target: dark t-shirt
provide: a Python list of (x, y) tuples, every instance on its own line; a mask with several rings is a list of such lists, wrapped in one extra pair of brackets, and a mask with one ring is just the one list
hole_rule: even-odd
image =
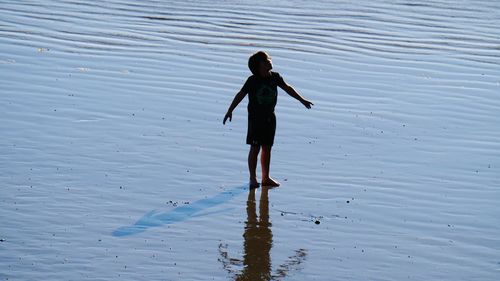
[(271, 72), (271, 76), (267, 77), (263, 77), (256, 75), (249, 76), (241, 89), (243, 92), (247, 93), (249, 98), (248, 111), (250, 117), (268, 115), (274, 113), (274, 109), (277, 102), (277, 86), (283, 88), (286, 84), (278, 72)]

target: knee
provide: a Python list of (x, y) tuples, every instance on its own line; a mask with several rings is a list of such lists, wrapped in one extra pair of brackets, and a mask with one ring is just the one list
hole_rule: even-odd
[(271, 146), (269, 145), (262, 145), (262, 151), (266, 153), (269, 153), (271, 150)]
[(261, 147), (259, 146), (261, 145), (252, 145), (250, 149), (250, 154), (257, 155), (258, 155)]

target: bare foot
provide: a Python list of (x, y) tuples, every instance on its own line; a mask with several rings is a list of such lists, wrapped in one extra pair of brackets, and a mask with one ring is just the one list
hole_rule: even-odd
[(259, 187), (259, 183), (255, 178), (251, 178), (249, 182), (250, 189), (251, 188), (257, 188)]
[(262, 181), (262, 186), (276, 187), (281, 185), (280, 184), (280, 183), (269, 177), (270, 178), (264, 179)]

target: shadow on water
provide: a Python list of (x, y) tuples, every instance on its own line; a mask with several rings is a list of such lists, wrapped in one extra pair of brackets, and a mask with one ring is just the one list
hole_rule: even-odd
[(273, 240), (273, 235), (271, 229), (271, 223), (269, 217), (269, 203), (268, 194), (269, 188), (262, 186), (259, 207), (259, 217), (257, 217), (256, 210), (255, 189), (250, 189), (247, 202), (247, 219), (243, 236), (244, 238), (244, 255), (243, 260), (230, 257), (227, 248), (227, 244), (219, 244), (219, 250), (220, 256), (219, 260), (222, 264), (225, 270), (231, 275), (232, 279), (239, 281), (248, 280), (256, 281), (279, 280), (285, 278), (290, 271), (299, 269), (300, 264), (305, 260), (307, 254), (305, 249), (299, 249), (282, 264), (272, 271), (272, 265), (270, 256)]
[(210, 213), (202, 212), (210, 208), (222, 204), (230, 200), (234, 197), (242, 193), (246, 190), (248, 190), (248, 185), (236, 187), (222, 192), (212, 197), (198, 200), (187, 205), (179, 206), (171, 210), (164, 212), (159, 211), (155, 209), (147, 213), (136, 222), (134, 224), (120, 227), (113, 231), (111, 235), (118, 237), (133, 235), (147, 230), (148, 228), (177, 223), (191, 218), (209, 214)]

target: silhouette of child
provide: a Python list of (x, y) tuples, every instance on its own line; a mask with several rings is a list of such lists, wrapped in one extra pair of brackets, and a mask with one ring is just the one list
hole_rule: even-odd
[(262, 186), (279, 186), (279, 182), (271, 178), (269, 174), (270, 168), (271, 149), (274, 141), (276, 126), (276, 118), (274, 113), (274, 109), (277, 101), (277, 86), (302, 103), (306, 108), (310, 109), (313, 103), (303, 98), (293, 87), (286, 83), (279, 73), (271, 71), (272, 67), (271, 57), (265, 52), (260, 51), (251, 55), (248, 61), (248, 66), (253, 75), (249, 76), (239, 92), (235, 96), (223, 120), (223, 124), (232, 119), (232, 112), (248, 93), (249, 100), (248, 107), (248, 126), (246, 143), (251, 145), (248, 157), (248, 164), (250, 176), (250, 187), (256, 187), (259, 185), (256, 175), (257, 160), (259, 152), (262, 148), (261, 158), (262, 180)]

